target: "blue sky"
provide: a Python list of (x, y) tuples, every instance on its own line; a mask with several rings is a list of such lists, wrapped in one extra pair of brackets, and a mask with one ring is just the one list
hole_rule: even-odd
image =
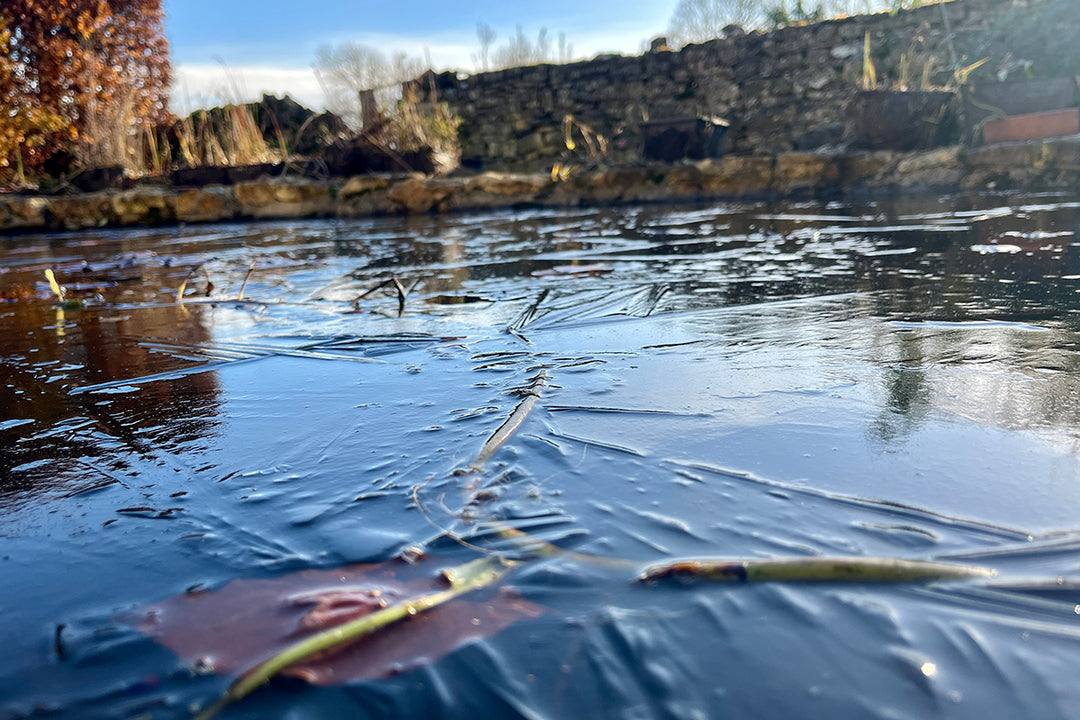
[(181, 112), (201, 105), (257, 97), (264, 91), (287, 93), (312, 107), (322, 107), (322, 94), (310, 66), (320, 43), (356, 42), (375, 46), (388, 53), (399, 49), (421, 58), (427, 50), (436, 69), (475, 70), (471, 57), (477, 52), (476, 23), (482, 21), (497, 30), (496, 46), (512, 34), (519, 23), (532, 39), (545, 26), (554, 41), (564, 31), (578, 58), (605, 52), (637, 53), (643, 40), (662, 34), (677, 0), (603, 0), (585, 3), (566, 0), (488, 4), (473, 1), (453, 3), (424, 0), (372, 2), (368, 0), (318, 0), (302, 3), (275, 0), (165, 0), (166, 23), (177, 80), (174, 92), (174, 110)]

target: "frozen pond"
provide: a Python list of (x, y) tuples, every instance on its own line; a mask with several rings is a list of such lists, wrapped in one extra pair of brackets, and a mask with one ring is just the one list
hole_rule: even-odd
[[(1063, 718), (1080, 716), (1080, 519), (1080, 204), (1057, 197), (952, 198), (865, 205), (701, 205), (189, 227), (0, 238), (0, 537), (0, 718), (188, 718), (267, 652), (251, 638), (269, 632), (294, 640), (307, 603), (333, 589), (364, 589), (385, 573), (424, 582), (440, 568), (495, 554), (520, 561), (502, 580), (438, 615), (414, 617), (412, 636), (348, 650), (355, 666), (311, 679), (279, 678), (223, 711), (224, 718)], [(637, 584), (641, 568), (673, 558), (795, 558), (813, 556), (866, 556), (964, 563), (996, 570), (992, 579), (886, 584), (836, 582)], [(82, 307), (60, 308), (44, 277), (48, 267)], [(485, 442), (517, 408), (514, 430), (500, 447)], [(510, 530), (549, 544), (531, 554)], [(219, 602), (227, 585), (244, 612)]]

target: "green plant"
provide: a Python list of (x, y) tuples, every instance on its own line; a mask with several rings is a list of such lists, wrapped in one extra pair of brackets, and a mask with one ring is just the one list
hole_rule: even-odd
[(899, 78), (897, 82), (897, 88), (905, 91), (909, 89), (909, 78), (911, 62), (911, 56), (907, 53), (902, 53), (899, 64)]
[(863, 61), (863, 67), (861, 89), (868, 90), (873, 89), (877, 87), (877, 78), (876, 69), (871, 56), (871, 46), (870, 33), (866, 32), (864, 38)]
[[(907, 51), (901, 54), (896, 68), (897, 78), (891, 82), (886, 78), (879, 77), (874, 60), (873, 48), (869, 32), (864, 35), (863, 52), (863, 70), (859, 88), (866, 90), (881, 86), (901, 91), (913, 90), (911, 78), (913, 68), (920, 60), (921, 54), (925, 52), (925, 43), (920, 35), (913, 39)], [(990, 58), (984, 58), (968, 65), (954, 68), (952, 74), (942, 85), (935, 88), (932, 75), (938, 70), (936, 56), (929, 54), (923, 62), (918, 90), (926, 91), (935, 89), (946, 90), (962, 86), (968, 82), (972, 74), (987, 63)], [(885, 48), (891, 43), (890, 37), (886, 37), (883, 42)], [(878, 59), (888, 56), (879, 48)]]
[(457, 134), (462, 120), (451, 112), (447, 104), (435, 101), (421, 101), (418, 97), (418, 87), (412, 86), (406, 92), (404, 97), (391, 112), (380, 113), (375, 121), (363, 134), (366, 139), (403, 164), (407, 165), (400, 156), (406, 153), (431, 151), (438, 166), (448, 168), (456, 166), (460, 159), (460, 145)]
[(587, 125), (575, 119), (573, 115), (567, 114), (564, 118), (563, 126), (564, 138), (564, 145), (569, 152), (577, 151), (578, 145), (573, 138), (575, 130), (584, 144), (586, 153), (589, 158), (595, 158), (606, 154), (608, 150), (608, 143), (606, 138)]
[(931, 88), (931, 78), (936, 66), (936, 56), (931, 55), (924, 65), (920, 85), (920, 89), (925, 91)]
[(970, 75), (988, 62), (989, 58), (985, 57), (977, 61), (966, 66), (956, 68), (954, 71), (954, 79), (957, 85), (964, 85), (969, 81)]

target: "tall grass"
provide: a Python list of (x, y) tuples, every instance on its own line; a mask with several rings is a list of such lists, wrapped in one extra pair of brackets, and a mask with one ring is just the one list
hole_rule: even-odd
[(128, 97), (108, 104), (93, 102), (87, 104), (85, 127), (73, 149), (75, 164), (82, 169), (121, 167), (134, 176), (162, 173), (174, 167), (235, 166), (276, 162), (288, 156), (284, 139), (278, 129), (279, 148), (272, 148), (264, 137), (250, 105), (234, 104), (212, 110), (199, 110), (164, 127), (154, 127), (134, 116), (134, 105)]
[[(84, 126), (72, 150), (76, 166), (82, 169), (121, 167), (134, 176), (162, 173), (177, 167), (234, 166), (275, 162), (288, 156), (284, 139), (278, 128), (278, 148), (272, 148), (261, 132), (254, 105), (234, 101), (212, 110), (198, 110), (163, 126), (154, 127), (135, 113), (134, 88), (127, 88), (123, 94), (102, 100), (91, 90), (83, 111)], [(232, 89), (238, 93), (239, 79), (226, 73)], [(92, 88), (98, 85), (92, 75), (86, 86)]]
[(178, 152), (177, 162), (188, 167), (215, 166), (233, 166), (265, 163), (280, 160), (287, 153), (278, 131), (280, 148), (275, 151), (266, 141), (249, 104), (230, 104), (212, 111), (200, 110), (176, 122), (173, 126)]
[(461, 150), (458, 135), (461, 119), (453, 114), (446, 103), (439, 102), (432, 85), (429, 101), (420, 100), (420, 80), (402, 84), (401, 99), (391, 111), (380, 111), (378, 119), (362, 132), (363, 137), (392, 156), (405, 153), (430, 151), (436, 166), (448, 171), (460, 162)]
[(134, 88), (124, 87), (121, 93), (108, 99), (101, 98), (94, 89), (99, 87), (96, 75), (91, 75), (86, 83), (90, 89), (86, 94), (86, 101), (80, 110), (82, 125), (71, 150), (76, 166), (82, 169), (113, 167), (129, 167), (136, 154), (134, 140), (139, 122), (135, 112)]

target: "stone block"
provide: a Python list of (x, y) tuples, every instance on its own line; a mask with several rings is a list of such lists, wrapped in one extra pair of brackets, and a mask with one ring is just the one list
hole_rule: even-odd
[(285, 218), (310, 217), (330, 215), (334, 210), (329, 191), (329, 186), (326, 182), (304, 181), (259, 180), (239, 183), (234, 186), (236, 199), (239, 204), (241, 215), (257, 218)]
[(10, 195), (0, 201), (5, 207), (6, 211), (3, 216), (3, 222), (2, 229), (40, 229), (45, 227), (47, 223), (47, 213), (50, 203), (48, 198), (42, 197)]
[(236, 217), (239, 209), (233, 188), (224, 186), (207, 186), (207, 187), (187, 190), (179, 193), (175, 200), (176, 219), (181, 222), (217, 222), (230, 220)]
[(487, 172), (470, 179), (467, 184), (469, 192), (476, 191), (498, 196), (520, 197), (533, 196), (545, 187), (551, 182), (549, 175), (541, 174), (507, 174), (491, 172)]
[(907, 189), (920, 188), (952, 188), (958, 186), (965, 174), (964, 170), (960, 168), (939, 167), (925, 169), (919, 172), (905, 175), (896, 175), (895, 184), (899, 187)]
[[(515, 174), (490, 172), (467, 178), (454, 178), (438, 181), (429, 181), (425, 184), (428, 191), (434, 194), (429, 209), (447, 210), (464, 209), (501, 208), (535, 204), (553, 184), (549, 173)], [(420, 193), (414, 191), (414, 201), (417, 205), (416, 211), (424, 211), (422, 204), (415, 201), (421, 197)]]
[(657, 184), (645, 168), (624, 166), (602, 169), (589, 174), (584, 179), (582, 192), (590, 201), (602, 203), (621, 201), (649, 199), (656, 194)]
[(925, 188), (957, 186), (965, 173), (959, 157), (959, 148), (947, 148), (941, 150), (913, 153), (901, 157), (889, 179), (896, 186), (909, 189), (919, 187)]
[(536, 153), (546, 151), (557, 151), (557, 149), (549, 147), (547, 142), (546, 135), (544, 128), (540, 128), (535, 131), (517, 140), (514, 152), (515, 155), (526, 155), (530, 153)]
[(890, 151), (858, 153), (846, 156), (843, 161), (843, 172), (844, 180), (851, 184), (860, 185), (873, 182), (882, 177), (896, 164), (896, 154)]
[(56, 197), (51, 200), (48, 210), (52, 220), (50, 224), (63, 229), (72, 230), (109, 226), (111, 219), (111, 201), (108, 191), (97, 192), (75, 195)]
[(110, 197), (111, 221), (123, 226), (132, 225), (153, 225), (174, 222), (176, 218), (176, 194), (173, 190), (159, 187), (141, 187), (116, 193)]
[(789, 153), (777, 156), (774, 169), (772, 187), (774, 191), (787, 195), (803, 191), (814, 191), (838, 187), (840, 172), (835, 158), (817, 153)]
[(960, 151), (958, 147), (951, 147), (938, 150), (911, 153), (901, 156), (895, 171), (897, 175), (910, 175), (942, 168), (956, 169), (960, 167)]
[(386, 187), (343, 198), (339, 193), (335, 207), (337, 217), (366, 217), (399, 213), (401, 209), (399, 205), (390, 199)]
[(965, 163), (972, 168), (998, 168), (1014, 166), (1031, 166), (1040, 159), (1042, 152), (1041, 143), (1015, 143), (1009, 144), (981, 147), (970, 151), (965, 158)]
[(1051, 140), (1041, 143), (1041, 154), (1038, 166), (1067, 171), (1075, 171), (1080, 170), (1080, 138), (1074, 137), (1070, 138), (1062, 138)]
[(443, 207), (451, 196), (456, 193), (460, 194), (465, 188), (465, 180), (455, 178), (441, 179), (417, 177), (410, 177), (394, 184), (387, 191), (387, 197), (401, 209), (411, 213), (420, 213), (429, 212)]
[(677, 165), (669, 169), (664, 175), (663, 186), (672, 196), (694, 196), (702, 194), (703, 189), (702, 180), (702, 170), (696, 165)]
[(391, 176), (387, 175), (363, 175), (350, 178), (338, 193), (338, 198), (345, 200), (371, 192), (387, 188), (391, 182)]
[(701, 191), (707, 195), (722, 197), (742, 197), (759, 196), (769, 193), (772, 189), (774, 165), (774, 158), (767, 156), (728, 156), (715, 160), (699, 162), (697, 166), (700, 173)]

